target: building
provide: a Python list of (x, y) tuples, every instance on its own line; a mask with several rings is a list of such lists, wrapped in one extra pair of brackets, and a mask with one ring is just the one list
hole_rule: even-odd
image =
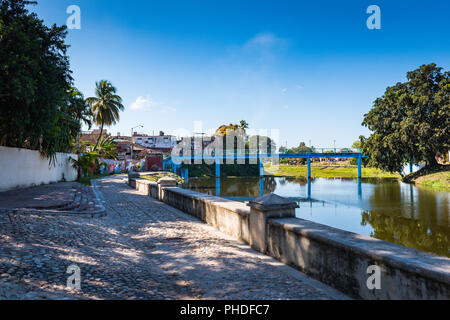
[(131, 157), (131, 141), (124, 139), (121, 137), (119, 138), (115, 138), (114, 141), (117, 145), (118, 157), (117, 155), (118, 160), (123, 160), (132, 158)]
[(177, 140), (175, 136), (162, 134), (157, 136), (153, 136), (142, 134), (134, 133), (132, 138), (134, 143), (138, 145), (142, 146), (146, 148), (165, 153), (170, 153), (177, 144)]
[[(92, 145), (95, 145), (100, 135), (100, 129), (95, 129), (92, 131), (84, 131), (80, 133), (80, 141), (83, 142), (83, 141), (88, 142)], [(109, 137), (110, 135), (105, 128), (102, 133), (102, 137)]]
[(159, 171), (164, 169), (163, 165), (164, 155), (162, 152), (155, 151), (150, 149), (144, 149), (137, 155), (137, 159), (145, 159), (145, 163), (144, 170), (147, 171)]

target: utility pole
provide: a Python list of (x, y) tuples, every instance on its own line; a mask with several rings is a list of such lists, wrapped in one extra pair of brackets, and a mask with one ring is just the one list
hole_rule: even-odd
[(199, 133), (194, 133), (194, 153), (195, 151), (195, 135), (201, 135), (201, 157), (203, 154), (203, 150), (204, 146), (203, 145), (204, 139), (204, 135), (206, 135), (206, 133), (201, 132)]
[(130, 147), (131, 151), (131, 164), (133, 160), (133, 149), (134, 143), (133, 139), (134, 135), (134, 129), (139, 127), (143, 128), (143, 126), (142, 125), (138, 125), (138, 126), (131, 128), (131, 149)]

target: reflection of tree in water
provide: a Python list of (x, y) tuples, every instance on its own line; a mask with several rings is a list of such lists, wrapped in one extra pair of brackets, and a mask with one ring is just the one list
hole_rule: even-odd
[[(283, 185), (287, 183), (287, 182), (291, 183), (295, 183), (301, 185), (305, 185), (308, 183), (308, 179), (305, 177), (286, 177), (286, 178), (279, 180), (279, 183)], [(313, 181), (315, 180), (313, 179), (312, 179)]]
[[(260, 193), (260, 178), (220, 178), (220, 195), (227, 197), (259, 197)], [(209, 178), (203, 179), (190, 179), (188, 184), (184, 186), (196, 191), (213, 195), (215, 194), (216, 180)], [(263, 177), (264, 189), (264, 194), (272, 193), (276, 190), (277, 180), (273, 177)]]
[[(449, 248), (450, 246), (450, 230), (448, 221), (438, 221), (437, 217), (437, 213), (439, 209), (437, 203), (438, 199), (434, 193), (433, 196), (426, 192), (417, 191), (417, 196), (414, 200), (409, 192), (402, 192), (400, 185), (391, 185), (387, 187), (380, 184), (375, 189), (370, 201), (372, 210), (367, 210), (362, 213), (362, 226), (369, 224), (374, 230), (371, 234), (372, 237), (424, 251), (431, 252), (444, 256), (450, 256)], [(381, 208), (377, 208), (381, 202), (385, 205)], [(449, 219), (444, 216), (442, 219)]]
[[(260, 178), (226, 178), (221, 180), (221, 195), (231, 197), (235, 196), (244, 197), (259, 197), (260, 193)], [(277, 183), (274, 177), (263, 177), (264, 189), (264, 194), (274, 192), (276, 187)]]
[(275, 190), (276, 189), (277, 183), (276, 179), (273, 177), (265, 177), (264, 180), (264, 194), (271, 193), (273, 193)]

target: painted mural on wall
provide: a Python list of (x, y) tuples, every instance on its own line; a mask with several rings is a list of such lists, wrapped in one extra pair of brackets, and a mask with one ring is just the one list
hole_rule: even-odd
[(99, 162), (103, 165), (100, 165), (100, 174), (114, 174), (127, 173), (131, 171), (142, 171), (145, 166), (145, 159), (137, 160), (123, 160), (123, 161), (108, 159), (100, 159)]

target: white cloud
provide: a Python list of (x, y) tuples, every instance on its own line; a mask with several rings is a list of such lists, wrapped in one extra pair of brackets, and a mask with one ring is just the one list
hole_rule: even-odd
[(236, 53), (235, 53), (237, 57), (244, 59), (246, 61), (250, 60), (257, 62), (263, 66), (268, 65), (274, 62), (280, 54), (282, 54), (288, 43), (288, 40), (278, 37), (272, 33), (259, 33), (254, 36), (246, 41), (239, 49)]
[(282, 93), (286, 93), (287, 92), (287, 88), (283, 88), (281, 91)]
[(174, 107), (165, 105), (162, 103), (157, 102), (153, 100), (147, 95), (146, 97), (142, 96), (139, 96), (136, 100), (136, 101), (131, 104), (129, 108), (132, 110), (152, 110), (155, 112), (159, 112), (163, 114), (173, 113), (177, 111), (178, 110)]
[(263, 48), (271, 47), (275, 45), (284, 43), (285, 41), (286, 40), (276, 37), (274, 34), (270, 33), (259, 33), (252, 38), (247, 41), (245, 45), (246, 48), (260, 48), (265, 47)]
[(142, 110), (150, 108), (155, 105), (157, 104), (157, 103), (150, 99), (149, 96), (145, 97), (141, 96), (137, 98), (136, 101), (131, 104), (130, 107), (131, 110)]
[(296, 88), (301, 90), (301, 89), (305, 88), (301, 85), (299, 84), (295, 86), (297, 87)]

